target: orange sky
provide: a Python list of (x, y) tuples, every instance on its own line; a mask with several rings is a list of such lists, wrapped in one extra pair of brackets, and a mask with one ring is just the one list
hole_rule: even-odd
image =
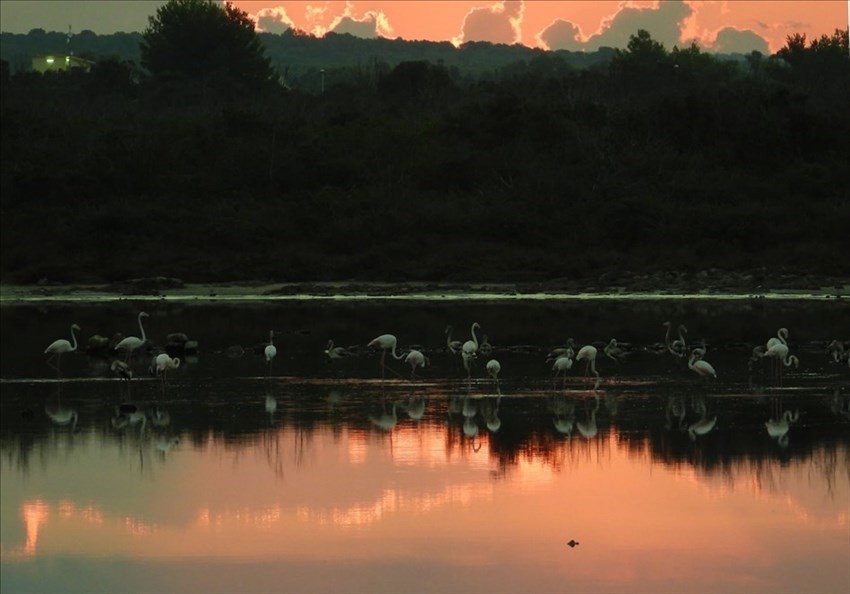
[[(346, 1), (286, 0), (235, 0), (238, 6), (257, 18), (267, 31), (281, 31), (287, 24), (320, 36), (329, 30), (346, 31), (366, 36), (460, 42), (472, 40), (508, 43), (518, 42), (531, 46), (559, 49), (595, 49), (601, 45), (619, 47), (639, 28), (645, 28), (669, 48), (697, 40), (702, 48), (732, 51), (762, 50), (774, 52), (781, 48), (790, 33), (804, 33), (811, 39), (848, 27), (848, 2), (841, 0), (795, 2), (791, 1), (625, 0), (585, 0), (563, 1), (524, 0), (409, 0), (352, 0)], [(728, 29), (718, 43), (718, 32)]]
[[(705, 50), (774, 53), (783, 46), (789, 33), (805, 33), (810, 40), (848, 27), (848, 2), (844, 0), (770, 1), (746, 0), (578, 0), (567, 1), (537, 0), (301, 0), (234, 0), (238, 6), (253, 16), (267, 31), (282, 32), (289, 25), (321, 36), (330, 29), (365, 36), (442, 41), (485, 41), (507, 43), (520, 42), (529, 46), (592, 51), (601, 46), (624, 47), (630, 35), (643, 27), (668, 48), (688, 44), (695, 38)], [(98, 34), (145, 30), (149, 19), (166, 0), (1, 0), (0, 23), (3, 32), (26, 33), (35, 28), (61, 32), (90, 30)]]

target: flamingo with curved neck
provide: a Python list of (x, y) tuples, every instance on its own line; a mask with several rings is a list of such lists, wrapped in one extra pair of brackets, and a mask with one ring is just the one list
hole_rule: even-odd
[(57, 360), (56, 367), (58, 378), (60, 371), (61, 354), (77, 350), (78, 345), (74, 330), (80, 331), (80, 327), (76, 324), (72, 324), (70, 329), (72, 341), (72, 343), (65, 339), (58, 339), (53, 342), (44, 350), (44, 354), (48, 354), (52, 355), (48, 359), (49, 366), (55, 356)]
[(385, 361), (387, 352), (390, 351), (393, 358), (397, 360), (403, 359), (406, 355), (396, 352), (397, 346), (397, 339), (395, 335), (391, 334), (382, 334), (369, 342), (366, 346), (380, 348), (382, 351), (381, 358), (382, 380), (384, 377), (386, 368), (387, 369)]
[(142, 318), (150, 316), (145, 312), (140, 312), (137, 316), (141, 337), (129, 336), (120, 341), (115, 347), (115, 351), (122, 350), (126, 351), (126, 359), (128, 361), (133, 352), (144, 345), (146, 341), (146, 334), (142, 322)]

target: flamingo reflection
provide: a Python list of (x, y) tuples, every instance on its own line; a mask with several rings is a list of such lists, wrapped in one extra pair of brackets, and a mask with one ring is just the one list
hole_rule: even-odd
[(590, 439), (596, 436), (598, 432), (598, 429), (596, 417), (600, 404), (600, 399), (598, 393), (594, 392), (594, 399), (595, 403), (593, 409), (588, 412), (588, 400), (585, 398), (585, 411), (586, 417), (583, 421), (578, 421), (575, 425), (581, 435), (586, 439)]
[(553, 411), (553, 423), (557, 431), (563, 435), (570, 436), (575, 425), (575, 403), (569, 400), (564, 396), (555, 396), (552, 403)]

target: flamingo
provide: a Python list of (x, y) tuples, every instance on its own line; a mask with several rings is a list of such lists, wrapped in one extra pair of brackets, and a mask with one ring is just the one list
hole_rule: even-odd
[(340, 346), (334, 346), (334, 342), (331, 338), (328, 342), (324, 351), (325, 356), (326, 355), (328, 362), (332, 362), (339, 359), (346, 357), (351, 356), (352, 353), (345, 348)]
[(385, 362), (387, 351), (390, 351), (393, 358), (397, 360), (404, 359), (405, 355), (396, 353), (397, 343), (397, 339), (395, 335), (391, 334), (382, 334), (369, 342), (366, 346), (380, 348), (382, 351), (381, 359), (382, 379), (384, 378), (385, 371), (387, 368)]
[(44, 354), (50, 354), (48, 361), (49, 366), (55, 355), (57, 361), (56, 366), (57, 374), (59, 378), (60, 370), (61, 355), (64, 353), (72, 352), (77, 350), (78, 343), (75, 334), (75, 330), (79, 331), (80, 327), (76, 324), (72, 324), (70, 328), (72, 343), (65, 339), (58, 339), (53, 342), (44, 350)]
[(789, 335), (788, 329), (783, 327), (777, 331), (777, 336), (769, 339), (766, 344), (766, 349), (769, 350), (778, 344), (782, 344), (787, 345), (787, 339)]
[(499, 361), (495, 359), (492, 359), (487, 362), (485, 367), (487, 372), (489, 376), (495, 380), (498, 386), (498, 375), (501, 370), (501, 366)]
[(793, 364), (797, 369), (799, 366), (799, 359), (794, 355), (789, 355), (789, 347), (784, 343), (775, 342), (773, 346), (767, 349), (761, 357), (770, 357), (776, 360), (775, 367), (775, 372), (781, 382), (783, 367), (789, 367)]
[(146, 312), (140, 312), (137, 318), (141, 336), (141, 338), (133, 336), (126, 337), (116, 344), (115, 349), (117, 351), (126, 351), (126, 361), (128, 361), (134, 351), (145, 344), (146, 340), (146, 336), (142, 321), (142, 317), (150, 317)]
[(467, 371), (468, 378), (471, 377), (471, 366), (477, 356), (479, 346), (479, 342), (475, 332), (476, 328), (480, 329), (480, 325), (476, 322), (474, 322), (471, 327), (471, 332), (472, 338), (466, 341), (462, 346), (462, 355), (464, 366)]
[(716, 378), (716, 372), (712, 365), (701, 358), (706, 349), (700, 349), (698, 348), (693, 351), (688, 363), (688, 367), (702, 377), (711, 377)]
[(266, 360), (268, 364), (268, 374), (271, 375), (271, 371), (273, 359), (276, 358), (277, 350), (274, 344), (274, 331), (270, 329), (269, 334), (269, 344), (265, 346), (264, 351), (264, 355)]
[(133, 375), (132, 369), (130, 367), (126, 362), (117, 359), (113, 360), (110, 366), (110, 370), (114, 373), (119, 377), (128, 381), (132, 379)]
[(176, 357), (172, 358), (166, 353), (161, 353), (154, 358), (152, 366), (156, 374), (161, 376), (163, 389), (164, 391), (167, 380), (167, 371), (170, 369), (176, 369), (180, 366), (181, 360)]
[(619, 359), (625, 356), (625, 352), (622, 348), (618, 346), (618, 341), (613, 337), (603, 349), (604, 354), (609, 358), (619, 363)]
[(546, 362), (554, 361), (559, 358), (564, 357), (573, 358), (575, 354), (574, 348), (575, 348), (574, 340), (572, 338), (568, 338), (565, 347), (555, 347), (547, 354)]
[(551, 369), (554, 371), (553, 384), (554, 389), (554, 383), (560, 374), (562, 376), (562, 389), (565, 388), (566, 378), (566, 372), (572, 368), (573, 360), (567, 355), (556, 358)]
[(457, 354), (461, 351), (463, 344), (460, 340), (452, 340), (452, 336), (453, 328), (451, 325), (448, 325), (445, 330), (446, 337), (446, 344), (448, 351), (452, 354)]
[(415, 371), (418, 366), (423, 368), (430, 364), (429, 358), (420, 351), (413, 349), (408, 353), (404, 359), (405, 363), (408, 363), (411, 367), (411, 378), (415, 378), (416, 374)]
[(684, 357), (687, 350), (687, 344), (683, 333), (687, 333), (687, 329), (682, 323), (678, 327), (678, 339), (674, 340), (671, 343), (670, 337), (672, 325), (670, 321), (668, 321), (663, 324), (667, 329), (665, 337), (665, 344), (669, 352), (675, 356), (680, 357)]
[(479, 345), (479, 351), (482, 355), (487, 356), (491, 354), (493, 349), (492, 345), (488, 342), (488, 335), (484, 334)]
[(600, 376), (595, 366), (595, 362), (598, 350), (593, 345), (584, 345), (578, 352), (576, 356), (576, 361), (582, 360), (586, 361), (585, 368), (585, 375), (591, 373), (596, 377), (598, 386)]

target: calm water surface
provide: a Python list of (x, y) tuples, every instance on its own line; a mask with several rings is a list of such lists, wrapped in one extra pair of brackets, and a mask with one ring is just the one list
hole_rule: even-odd
[[(162, 302), (4, 305), (0, 310), (0, 583), (6, 592), (850, 592), (850, 368), (826, 353), (829, 341), (850, 339), (850, 307), (838, 301), (611, 301), (584, 302), (461, 302), (185, 304)], [(140, 335), (135, 315), (144, 308), (151, 349), (130, 359), (137, 377), (128, 383), (110, 373), (110, 354), (85, 352), (90, 335)], [(586, 378), (581, 363), (555, 382), (546, 355), (569, 338), (598, 345), (599, 386)], [(663, 348), (666, 319), (687, 326), (690, 345), (704, 343), (718, 379), (701, 378)], [(431, 362), (413, 381), (404, 362), (389, 358), (386, 380), (381, 380), (380, 353), (365, 347), (370, 338), (394, 332), (402, 350), (420, 348)], [(459, 356), (446, 353), (445, 326), (455, 325), (454, 339), (467, 340), (475, 320), (494, 348), (466, 374)], [(176, 352), (182, 363), (163, 382), (146, 371), (152, 356), (174, 331), (198, 341), (198, 351)], [(789, 328), (789, 348), (801, 362), (778, 373), (763, 359), (748, 367), (752, 346), (765, 343), (782, 326)], [(81, 349), (62, 357), (60, 378), (41, 352), (53, 339), (68, 338), (71, 323), (80, 324)], [(323, 352), (329, 338), (352, 349), (352, 356), (329, 364)], [(619, 363), (603, 356), (602, 347), (612, 336), (626, 345)], [(278, 352), (270, 371), (261, 352), (273, 328)], [(482, 370), (489, 357), (502, 363), (498, 384)]]

